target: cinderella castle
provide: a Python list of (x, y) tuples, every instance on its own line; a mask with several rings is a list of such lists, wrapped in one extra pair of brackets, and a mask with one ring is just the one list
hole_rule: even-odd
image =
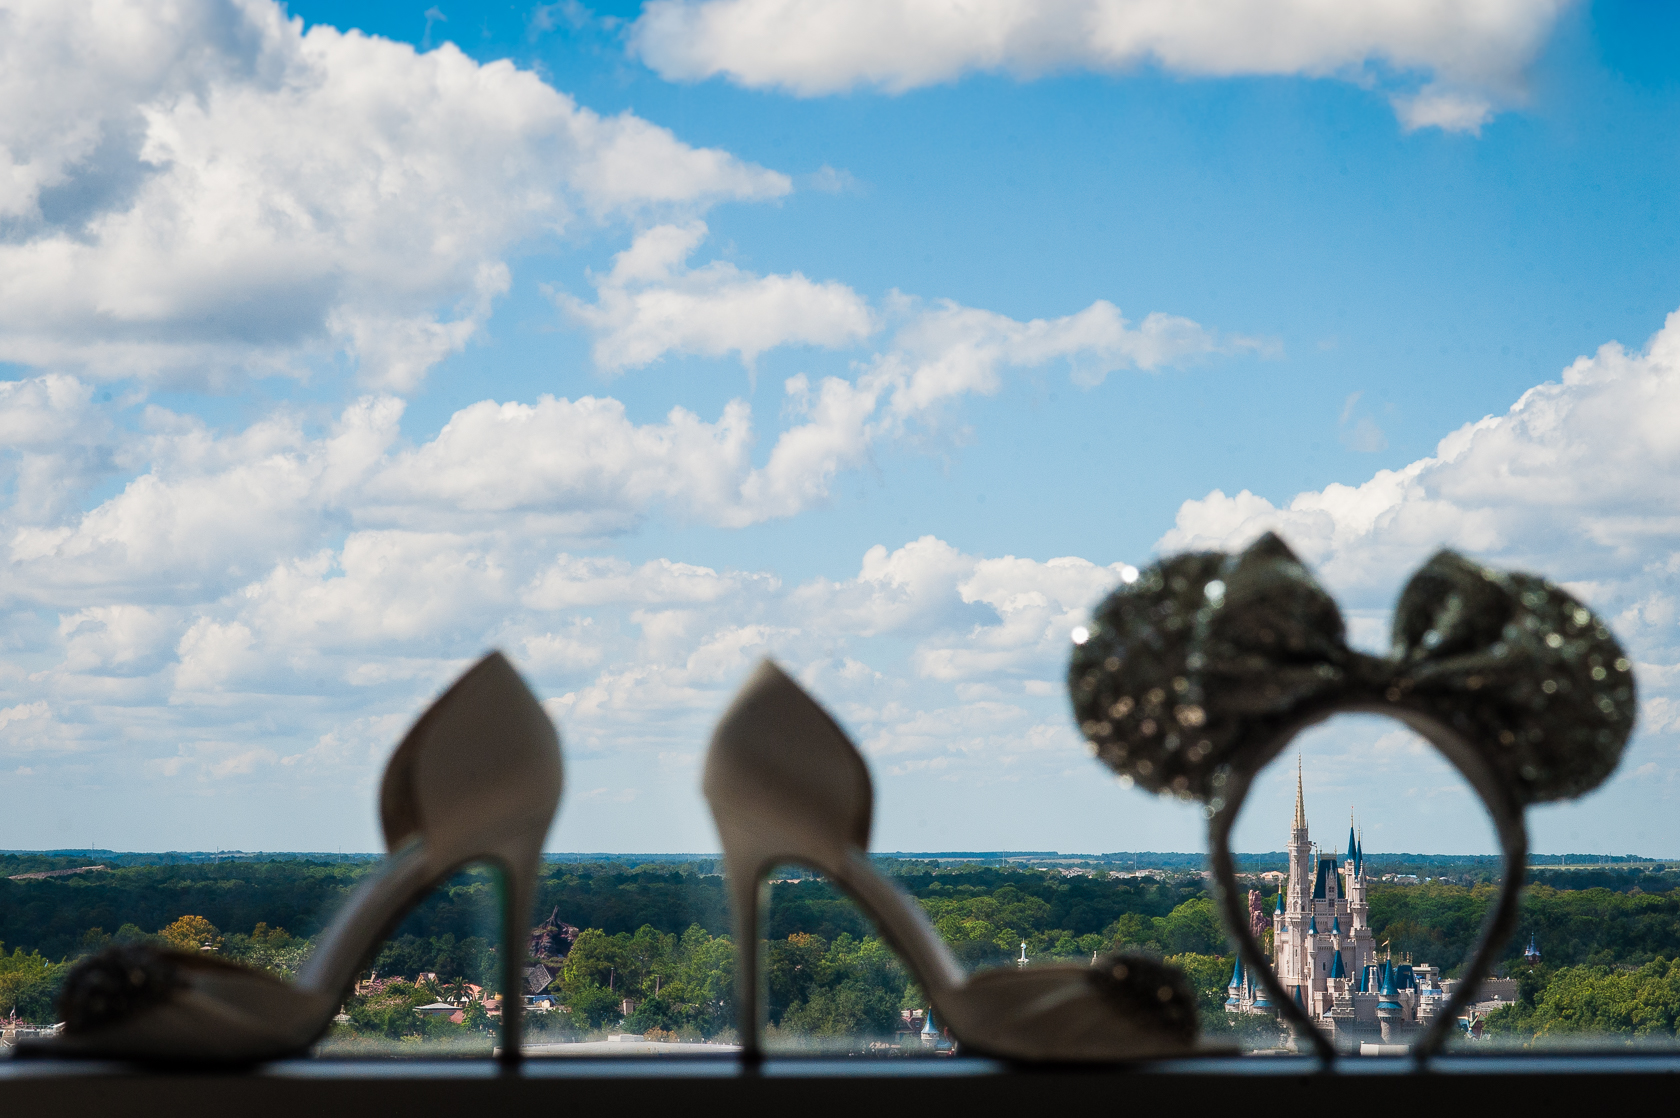
[[(1280, 889), (1270, 923), (1273, 965), (1285, 991), (1330, 1035), (1348, 1042), (1404, 1043), (1410, 1035), (1433, 1020), (1453, 982), (1442, 983), (1438, 968), (1392, 957), (1385, 949), (1380, 956), (1368, 923), (1367, 884), (1360, 839), (1351, 822), (1345, 857), (1321, 854), (1309, 836), (1298, 760), (1297, 795), (1289, 845), (1289, 870), (1286, 888)], [(1239, 957), (1232, 975), (1225, 1008), (1230, 1014), (1276, 1013), (1261, 983), (1245, 969)], [(1259, 940), (1268, 928), (1257, 891), (1250, 891), (1251, 929)]]

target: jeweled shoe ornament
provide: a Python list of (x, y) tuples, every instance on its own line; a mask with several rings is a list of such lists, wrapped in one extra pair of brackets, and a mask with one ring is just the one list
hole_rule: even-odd
[(1503, 888), (1458, 988), (1416, 1049), (1423, 1058), (1437, 1050), (1514, 926), (1527, 848), (1524, 807), (1579, 796), (1600, 784), (1617, 766), (1634, 724), (1638, 704), (1630, 660), (1605, 624), (1568, 592), (1536, 576), (1488, 569), (1447, 550), (1434, 555), (1410, 580), (1397, 603), (1390, 655), (1373, 656), (1350, 649), (1337, 605), (1281, 539), (1270, 532), (1238, 555), (1207, 551), (1170, 557), (1144, 570), (1101, 603), (1072, 651), (1068, 681), (1075, 715), (1097, 758), (1146, 789), (1207, 803), (1211, 853), (1228, 930), (1284, 1015), (1305, 1031), (1326, 1057), (1334, 1052), (1265, 966), (1238, 902), (1228, 837), (1253, 778), (1303, 729), (1340, 712), (1384, 713), (1405, 722), (1434, 744), (1475, 788), (1493, 819), (1507, 861)]

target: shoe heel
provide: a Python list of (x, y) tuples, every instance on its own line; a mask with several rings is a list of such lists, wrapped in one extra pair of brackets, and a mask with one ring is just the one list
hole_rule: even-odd
[(760, 916), (763, 905), (762, 877), (779, 862), (796, 862), (829, 874), (842, 871), (850, 848), (867, 849), (874, 794), (866, 766), (840, 728), (797, 684), (768, 659), (754, 672), (720, 721), (708, 751), (702, 785), (721, 839), (737, 952), (738, 1027), (743, 1059), (760, 1059), (762, 1022)]
[(498, 868), (501, 888), (502, 916), (503, 993), (499, 1048), (496, 1054), (505, 1071), (515, 1068), (522, 1060), (524, 968), (532, 923), (531, 917), (536, 881), (541, 865), (541, 845), (545, 835), (525, 836), (509, 842), (498, 852), (486, 855)]
[(952, 992), (965, 981), (962, 969), (916, 903), (871, 867), (867, 854), (873, 802), (872, 784), (863, 758), (833, 719), (775, 664), (766, 659), (748, 680), (715, 730), (706, 760), (702, 785), (722, 842), (738, 956), (738, 1011), (743, 1059), (759, 1059), (761, 1023), (759, 914), (763, 906), (762, 879), (777, 863), (799, 863), (825, 874), (862, 906), (881, 934), (910, 967), (930, 999), (950, 1001)]
[(761, 1027), (764, 1006), (761, 975), (762, 943), (760, 936), (764, 892), (762, 880), (769, 867), (762, 864), (756, 855), (747, 855), (738, 844), (732, 844), (726, 836), (724, 843), (724, 870), (730, 901), (731, 927), (735, 939), (737, 962), (736, 991), (736, 1014), (738, 1038), (742, 1059), (755, 1062), (762, 1058)]

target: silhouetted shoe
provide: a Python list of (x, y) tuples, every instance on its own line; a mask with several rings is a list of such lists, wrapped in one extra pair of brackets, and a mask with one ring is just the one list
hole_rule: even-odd
[(761, 881), (775, 865), (804, 864), (827, 875), (862, 907), (918, 980), (939, 1019), (966, 1050), (1005, 1058), (1038, 1061), (1110, 1061), (1185, 1054), (1192, 1051), (1197, 1033), (1196, 1000), (1179, 972), (1149, 959), (1113, 956), (1098, 965), (1038, 965), (965, 974), (917, 903), (874, 869), (867, 856), (874, 793), (864, 760), (833, 720), (785, 673), (767, 659), (744, 686), (714, 733), (704, 768), (703, 788), (722, 840), (737, 948), (740, 1040), (744, 1057), (760, 1055), (759, 940)]
[(541, 847), (558, 805), (563, 779), (558, 734), (538, 701), (502, 654), (493, 652), (468, 671), (424, 713), (395, 751), (385, 771), (381, 792), (381, 820), (390, 855), (360, 884), (320, 938), (294, 985), (211, 956), (138, 945), (117, 946), (78, 964), (67, 977), (60, 1003), (65, 1028), (57, 1039), (18, 1045), (19, 1056), (77, 1056), (175, 1063), (246, 1064), (301, 1053), (324, 1034), (362, 966), (400, 921), (432, 888), (465, 864), (482, 860), (499, 869), (502, 878), (504, 987), (501, 1058), (518, 1061), (521, 1018), (521, 976)]

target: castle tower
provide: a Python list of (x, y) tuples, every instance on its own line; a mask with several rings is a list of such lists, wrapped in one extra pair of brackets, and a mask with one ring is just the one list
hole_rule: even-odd
[(1297, 755), (1297, 794), (1288, 850), (1289, 870), (1286, 899), (1283, 912), (1274, 916), (1274, 963), (1284, 988), (1300, 991), (1303, 986), (1310, 991), (1316, 966), (1312, 951), (1312, 936), (1308, 928), (1312, 922), (1313, 890), (1316, 868), (1316, 859), (1310, 838), (1304, 803), (1304, 785), (1302, 761)]
[(1395, 1040), (1399, 1026), (1403, 1019), (1403, 1012), (1395, 982), (1394, 967), (1386, 961), (1382, 971), (1384, 979), (1377, 1004), (1377, 1018), (1380, 1026), (1382, 1039), (1386, 1043), (1391, 1043)]

